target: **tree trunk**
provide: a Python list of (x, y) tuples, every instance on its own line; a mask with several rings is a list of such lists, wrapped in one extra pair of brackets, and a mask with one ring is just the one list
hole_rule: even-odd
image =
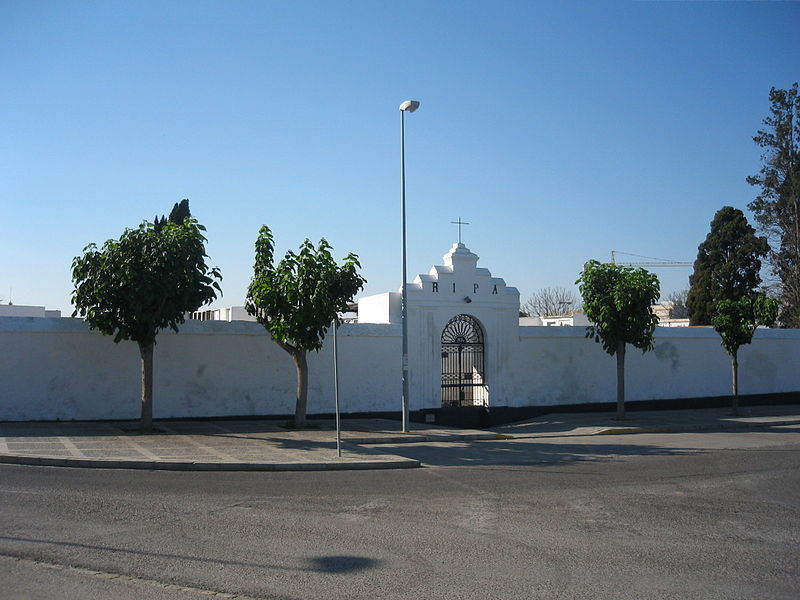
[(733, 393), (732, 400), (732, 415), (739, 415), (738, 398), (738, 363), (737, 352), (732, 353), (732, 389)]
[(295, 420), (294, 418), (295, 427), (301, 428), (307, 425), (306, 417), (307, 407), (308, 375), (308, 369), (305, 350), (295, 350), (291, 354), (296, 366), (297, 376), (296, 401)]
[(618, 342), (616, 353), (617, 363), (617, 403), (616, 420), (625, 420), (625, 385), (624, 374), (625, 342)]
[(152, 431), (152, 407), (153, 385), (153, 357), (154, 345), (151, 341), (150, 343), (139, 343), (139, 347), (141, 359), (141, 415), (140, 428), (142, 432), (148, 432)]

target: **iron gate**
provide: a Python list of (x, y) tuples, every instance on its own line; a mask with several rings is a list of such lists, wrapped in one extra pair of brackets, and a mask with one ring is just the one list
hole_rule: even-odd
[(448, 407), (457, 406), (484, 406), (488, 404), (488, 395), (484, 377), (484, 336), (480, 324), (472, 316), (461, 314), (451, 319), (444, 329), (441, 340), (442, 350), (441, 372), (442, 376), (442, 406)]

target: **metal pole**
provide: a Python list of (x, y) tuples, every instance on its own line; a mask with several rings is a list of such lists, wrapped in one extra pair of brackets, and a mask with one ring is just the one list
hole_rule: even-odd
[(336, 431), (336, 436), (337, 456), (341, 458), (341, 439), (340, 416), (339, 386), (338, 367), (337, 331), (338, 329), (338, 316), (334, 318), (333, 329), (333, 347), (334, 369), (335, 393), (335, 409)]
[(409, 429), (409, 389), (408, 374), (409, 370), (408, 359), (408, 335), (407, 312), (407, 267), (406, 244), (406, 211), (405, 188), (405, 164), (404, 141), (404, 115), (405, 111), (401, 110), (401, 209), (402, 235), (402, 315), (401, 319), (402, 327), (402, 432), (407, 433)]

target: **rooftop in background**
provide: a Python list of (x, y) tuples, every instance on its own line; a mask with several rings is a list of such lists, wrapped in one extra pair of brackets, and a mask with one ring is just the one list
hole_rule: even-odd
[(7, 304), (5, 305), (0, 305), (0, 317), (24, 317), (47, 318), (61, 318), (61, 310), (48, 310), (43, 306), (32, 306)]

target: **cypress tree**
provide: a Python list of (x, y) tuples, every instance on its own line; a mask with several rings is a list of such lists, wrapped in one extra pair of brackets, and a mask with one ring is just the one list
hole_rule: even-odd
[(191, 213), (189, 207), (189, 199), (184, 199), (179, 203), (175, 204), (169, 216), (169, 221), (176, 224), (182, 224), (186, 218), (191, 218)]
[(170, 213), (168, 218), (155, 216), (154, 221), (154, 229), (156, 232), (161, 231), (165, 224), (168, 222), (180, 225), (188, 218), (191, 218), (191, 213), (189, 207), (189, 199), (184, 199), (179, 203), (175, 203)]
[(715, 314), (717, 304), (722, 300), (736, 301), (743, 297), (749, 297), (755, 295), (760, 284), (761, 257), (767, 255), (769, 248), (766, 237), (758, 237), (741, 210), (726, 205), (716, 213), (710, 225), (710, 231), (704, 242), (699, 245), (693, 273), (690, 277), (690, 287), (687, 303), (691, 325), (710, 325)]

